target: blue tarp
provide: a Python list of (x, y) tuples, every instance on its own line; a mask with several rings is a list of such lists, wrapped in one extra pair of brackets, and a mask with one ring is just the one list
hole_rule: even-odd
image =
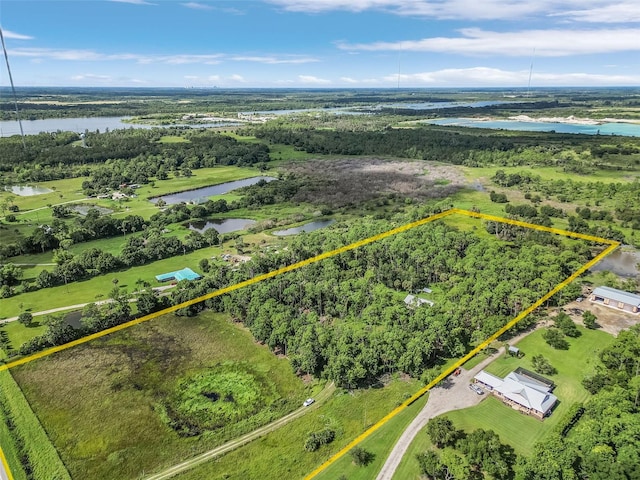
[(183, 269), (155, 276), (156, 280), (160, 282), (170, 281), (173, 280), (177, 281), (188, 280), (195, 280), (201, 278), (201, 276), (189, 268), (183, 268)]

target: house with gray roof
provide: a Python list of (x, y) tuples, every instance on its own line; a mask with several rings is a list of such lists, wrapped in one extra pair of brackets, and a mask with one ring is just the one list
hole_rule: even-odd
[(434, 302), (430, 300), (424, 299), (411, 294), (409, 294), (405, 297), (404, 302), (407, 306), (411, 308), (418, 307), (425, 304), (432, 306), (434, 305)]
[(594, 289), (590, 296), (590, 300), (595, 303), (599, 303), (604, 305), (631, 313), (636, 313), (640, 312), (640, 295), (635, 294), (620, 290), (604, 286), (602, 286)]
[(522, 370), (519, 374), (515, 371), (510, 373), (503, 379), (482, 370), (474, 377), (474, 381), (482, 386), (505, 403), (515, 409), (535, 417), (541, 419), (549, 415), (552, 409), (557, 402), (557, 397), (551, 393), (553, 386), (553, 382), (544, 382), (523, 373)]

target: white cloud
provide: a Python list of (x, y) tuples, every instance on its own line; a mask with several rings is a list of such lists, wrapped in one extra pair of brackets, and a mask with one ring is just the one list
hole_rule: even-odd
[(207, 77), (207, 80), (213, 82), (221, 80), (219, 75), (211, 75)]
[(229, 81), (230, 80), (235, 82), (244, 83), (247, 81), (241, 75), (237, 74), (234, 74), (229, 77)]
[(106, 54), (90, 50), (64, 49), (32, 48), (16, 48), (9, 51), (12, 56), (21, 57), (30, 57), (36, 59), (43, 59), (73, 61), (132, 61), (143, 64), (161, 63), (168, 64), (192, 64), (197, 63), (210, 65), (219, 63), (224, 56), (223, 54), (194, 54), (158, 55), (146, 55), (131, 53)]
[(300, 75), (299, 74), (298, 79), (301, 83), (309, 85), (324, 85), (329, 84), (332, 82), (331, 81), (313, 76), (309, 75)]
[(338, 47), (345, 50), (380, 51), (400, 51), (431, 52), (470, 55), (530, 56), (535, 49), (536, 56), (555, 57), (573, 55), (607, 53), (640, 50), (640, 29), (549, 30), (531, 30), (508, 32), (499, 32), (487, 31), (475, 28), (461, 29), (459, 37), (435, 37), (418, 40), (391, 42), (377, 42), (366, 44), (337, 43)]
[(110, 82), (112, 79), (112, 77), (107, 75), (101, 75), (88, 73), (86, 74), (81, 74), (72, 76), (70, 80), (77, 81), (81, 81), (86, 80), (102, 82)]
[[(400, 74), (400, 85), (463, 87), (468, 86), (527, 86), (529, 77), (529, 70), (523, 70), (511, 71), (486, 67), (471, 67), (473, 68), (448, 69), (410, 74)], [(571, 73), (556, 73), (534, 72), (531, 79), (531, 86), (566, 86), (637, 85), (640, 81), (640, 76), (606, 75), (577, 72)], [(388, 83), (395, 83), (398, 79), (398, 74), (391, 74), (382, 79)]]
[[(312, 13), (321, 13), (338, 10), (354, 12), (362, 12), (368, 10), (376, 10), (403, 16), (428, 17), (443, 19), (504, 20), (511, 20), (515, 18), (529, 18), (533, 16), (544, 16), (568, 10), (573, 10), (584, 7), (584, 1), (578, 0), (537, 0), (533, 1), (513, 0), (265, 0), (288, 11)], [(591, 3), (603, 8), (617, 5), (616, 0), (591, 0)]]
[(195, 2), (188, 2), (186, 3), (181, 3), (181, 5), (187, 8), (198, 10), (213, 10), (213, 8), (211, 5)]
[(577, 21), (593, 23), (623, 23), (640, 22), (640, 2), (627, 2), (617, 3), (585, 9), (571, 10), (553, 14), (552, 16), (562, 16)]
[(268, 64), (299, 64), (310, 63), (319, 61), (318, 59), (310, 57), (293, 56), (287, 57), (261, 56), (237, 56), (229, 58), (235, 61), (254, 62)]
[(152, 3), (145, 0), (110, 0), (111, 2), (120, 3), (124, 3), (136, 5), (157, 5), (156, 3)]
[(27, 35), (21, 34), (7, 30), (2, 30), (3, 37), (6, 39), (30, 40), (34, 39), (34, 37)]
[(359, 83), (358, 80), (354, 79), (350, 77), (341, 77), (340, 80), (346, 83), (354, 84)]

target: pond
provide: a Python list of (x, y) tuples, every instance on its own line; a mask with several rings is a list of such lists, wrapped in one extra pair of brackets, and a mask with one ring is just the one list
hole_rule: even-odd
[(5, 191), (9, 191), (16, 195), (21, 196), (31, 196), (44, 194), (53, 192), (53, 190), (47, 188), (34, 186), (5, 186)]
[(293, 227), (285, 230), (275, 231), (274, 230), (273, 235), (280, 236), (285, 236), (298, 234), (304, 232), (309, 232), (317, 230), (328, 226), (334, 223), (336, 221), (333, 219), (326, 219), (324, 220), (319, 220), (308, 223), (297, 227)]
[(182, 192), (156, 197), (149, 200), (153, 203), (157, 203), (158, 199), (163, 199), (168, 205), (182, 203), (187, 203), (191, 202), (200, 203), (204, 203), (210, 196), (221, 195), (240, 188), (256, 184), (262, 180), (269, 182), (277, 179), (273, 177), (263, 176), (258, 176), (220, 184)]
[[(104, 132), (108, 130), (138, 128), (147, 129), (156, 128), (177, 127), (203, 128), (233, 126), (240, 125), (240, 123), (234, 122), (222, 122), (187, 124), (173, 124), (164, 126), (139, 123), (127, 123), (124, 121), (132, 117), (81, 117), (79, 118), (63, 118), (32, 120), (22, 120), (22, 127), (25, 135), (35, 135), (42, 132), (46, 132), (50, 133), (60, 131), (68, 131), (80, 133), (86, 130)], [(0, 121), (0, 137), (7, 137), (20, 134), (20, 127), (17, 121), (13, 120), (11, 121)]]
[(187, 224), (187, 225), (190, 230), (202, 233), (212, 228), (216, 230), (219, 234), (229, 233), (237, 231), (245, 230), (256, 223), (256, 220), (247, 219), (231, 218), (229, 219), (212, 219), (205, 221), (193, 221)]
[(72, 210), (78, 213), (82, 216), (86, 216), (88, 214), (89, 210), (94, 209), (98, 211), (102, 215), (113, 213), (111, 209), (94, 205), (76, 205), (71, 207), (71, 211)]
[(469, 118), (449, 118), (445, 119), (428, 120), (424, 122), (439, 125), (448, 126), (450, 125), (477, 128), (500, 129), (509, 130), (554, 132), (559, 133), (602, 135), (640, 136), (640, 124), (620, 123), (586, 124), (580, 124), (557, 122), (548, 122), (505, 120), (485, 120)]
[(590, 269), (592, 271), (608, 271), (623, 277), (632, 277), (640, 274), (638, 269), (638, 265), (640, 262), (640, 252), (636, 250), (618, 249), (603, 259)]

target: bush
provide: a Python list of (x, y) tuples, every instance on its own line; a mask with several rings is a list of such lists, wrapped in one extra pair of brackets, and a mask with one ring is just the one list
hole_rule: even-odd
[(548, 344), (555, 349), (565, 350), (569, 348), (569, 343), (564, 337), (562, 330), (555, 328), (549, 328), (544, 331), (542, 335), (547, 344)]
[(311, 432), (304, 445), (305, 450), (312, 452), (318, 450), (322, 446), (330, 443), (334, 440), (335, 436), (335, 432), (329, 429), (325, 429), (318, 432)]
[(22, 312), (18, 317), (18, 322), (25, 326), (28, 326), (32, 324), (33, 318), (32, 314), (28, 312)]
[(357, 446), (349, 451), (354, 463), (358, 466), (365, 466), (372, 462), (375, 457), (373, 453), (368, 451), (361, 447)]
[(556, 327), (560, 329), (566, 336), (570, 337), (575, 338), (580, 336), (580, 332), (576, 325), (573, 321), (570, 316), (563, 312), (560, 312), (556, 318), (555, 323)]
[(589, 311), (585, 311), (583, 314), (583, 322), (585, 327), (589, 329), (593, 329), (597, 328), (597, 318), (593, 313)]
[(557, 371), (550, 363), (546, 358), (541, 355), (535, 355), (532, 359), (532, 363), (533, 369), (537, 372), (541, 374), (552, 375), (557, 373)]

